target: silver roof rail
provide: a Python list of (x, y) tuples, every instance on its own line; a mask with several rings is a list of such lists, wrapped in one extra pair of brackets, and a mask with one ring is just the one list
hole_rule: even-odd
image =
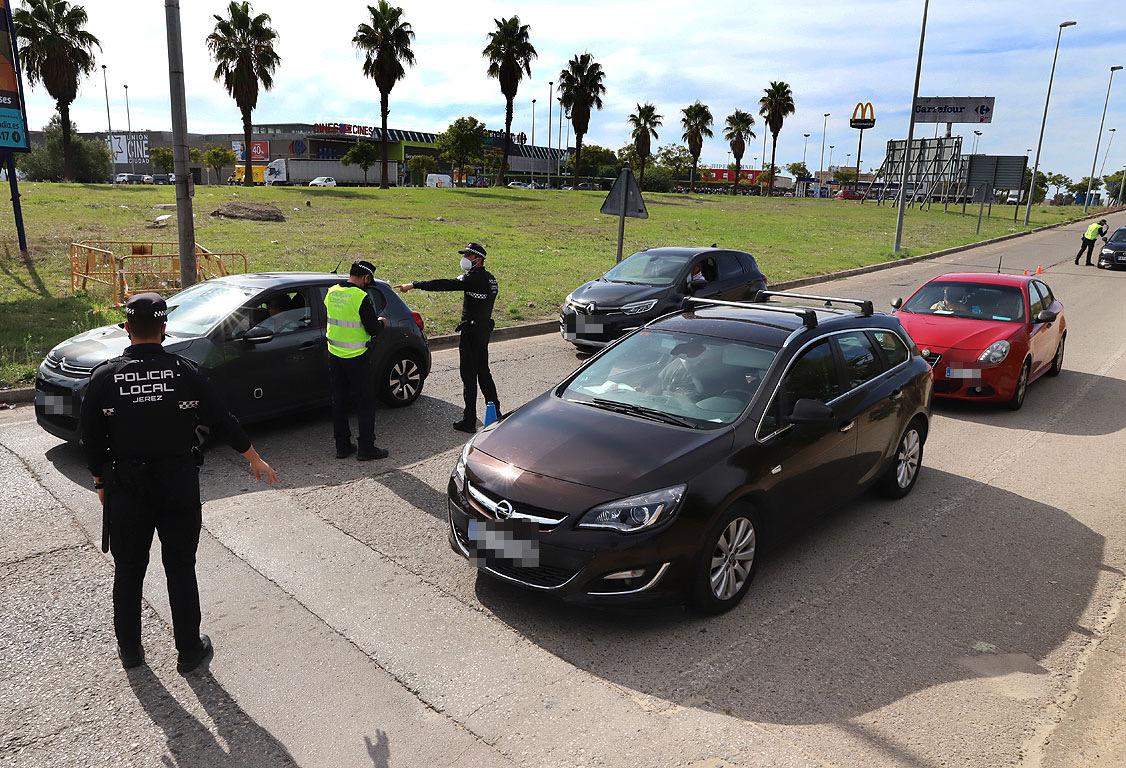
[(779, 313), (800, 317), (807, 328), (815, 328), (818, 323), (814, 310), (791, 307), (773, 306), (763, 303), (728, 301), (703, 298), (687, 297), (684, 303), (693, 303), (711, 306), (722, 306), (756, 310)]
[(864, 300), (825, 296), (780, 291), (758, 290), (755, 296), (755, 301), (768, 301), (770, 297), (775, 296), (806, 300), (823, 301), (827, 307), (831, 307), (833, 303), (847, 304), (857, 306), (864, 316), (870, 316), (874, 314), (873, 302), (869, 300)]

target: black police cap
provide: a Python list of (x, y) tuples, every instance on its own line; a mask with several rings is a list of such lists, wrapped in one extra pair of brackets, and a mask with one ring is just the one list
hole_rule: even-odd
[(486, 251), (484, 247), (477, 243), (471, 242), (465, 248), (458, 251), (459, 254), (474, 257), (486, 258)]
[(351, 265), (349, 275), (359, 277), (368, 276), (374, 279), (374, 275), (376, 268), (373, 264), (365, 260), (358, 260)]
[(163, 321), (167, 314), (167, 305), (164, 298), (156, 293), (149, 292), (132, 296), (126, 303), (124, 310), (128, 319), (137, 319), (141, 320), (158, 319)]

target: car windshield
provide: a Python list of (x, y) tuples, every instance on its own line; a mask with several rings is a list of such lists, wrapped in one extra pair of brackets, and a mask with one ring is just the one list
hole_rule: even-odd
[(926, 284), (904, 304), (901, 310), (912, 313), (985, 320), (1022, 322), (1024, 318), (1024, 297), (1020, 288), (1013, 286), (959, 282), (939, 281)]
[(732, 340), (684, 333), (642, 329), (609, 349), (571, 381), (560, 396), (569, 401), (667, 423), (696, 428), (714, 428), (731, 423), (742, 414), (751, 401), (776, 355), (777, 350)]
[(603, 277), (606, 281), (654, 285), (672, 285), (691, 257), (687, 254), (660, 254), (656, 252), (638, 252), (627, 258), (606, 273)]
[(1111, 234), (1107, 243), (1118, 247), (1126, 246), (1126, 227), (1121, 227)]
[(174, 336), (198, 336), (207, 334), (221, 321), (248, 299), (254, 296), (258, 290), (220, 281), (207, 281), (193, 286), (171, 297), (168, 301), (167, 333)]

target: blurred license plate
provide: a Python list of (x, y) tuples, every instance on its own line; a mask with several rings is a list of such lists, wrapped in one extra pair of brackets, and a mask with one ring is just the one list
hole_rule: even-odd
[(945, 374), (946, 378), (951, 379), (969, 379), (973, 380), (980, 379), (981, 375), (980, 369), (972, 368), (961, 368), (947, 367)]
[(537, 530), (536, 524), (528, 521), (488, 521), (471, 518), (468, 522), (468, 538), (473, 547), (475, 556), (489, 560), (503, 560), (521, 567), (539, 567), (539, 542), (535, 537)]

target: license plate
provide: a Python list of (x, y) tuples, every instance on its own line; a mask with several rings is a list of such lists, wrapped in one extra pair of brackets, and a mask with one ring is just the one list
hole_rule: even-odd
[(472, 546), (474, 558), (485, 560), (501, 560), (520, 567), (530, 568), (539, 566), (539, 542), (535, 537), (537, 529), (535, 524), (527, 521), (512, 521), (494, 522), (471, 518), (468, 522), (467, 537)]
[(950, 379), (976, 380), (981, 378), (981, 370), (974, 368), (961, 368), (947, 367), (945, 373), (945, 378)]

